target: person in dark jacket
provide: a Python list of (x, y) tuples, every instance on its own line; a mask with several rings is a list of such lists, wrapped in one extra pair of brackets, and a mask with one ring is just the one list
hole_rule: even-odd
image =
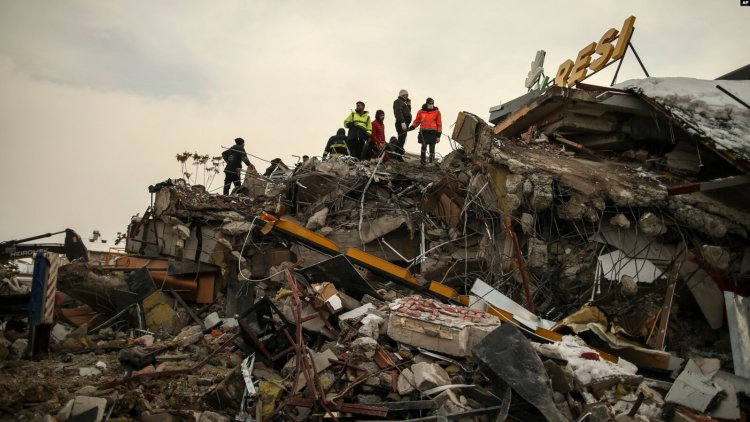
[(223, 188), (223, 195), (228, 195), (232, 184), (234, 184), (235, 188), (239, 188), (241, 183), (240, 181), (240, 177), (243, 161), (249, 169), (253, 167), (249, 160), (244, 148), (245, 139), (239, 138), (235, 138), (235, 145), (227, 149), (222, 153), (222, 157), (226, 163), (226, 166), (224, 170), (225, 176), (225, 182)]
[(375, 119), (372, 123), (372, 133), (368, 142), (364, 149), (360, 158), (363, 160), (367, 160), (379, 157), (381, 153), (384, 149), (386, 144), (384, 130), (384, 123), (385, 114), (383, 110), (377, 110), (375, 114)]
[(265, 171), (263, 175), (267, 177), (269, 177), (280, 167), (281, 159), (279, 158), (275, 158), (270, 161), (270, 165)]
[(425, 164), (427, 147), (429, 146), (430, 153), (429, 162), (433, 164), (435, 153), (435, 145), (439, 140), (442, 129), (442, 123), (441, 114), (438, 108), (434, 104), (433, 98), (427, 98), (425, 103), (418, 112), (416, 117), (409, 129), (410, 131), (420, 126), (419, 139), (419, 143), (422, 144), (421, 151), (421, 165)]
[[(408, 92), (404, 89), (399, 91), (399, 95), (393, 104), (393, 109), (396, 121), (394, 122), (398, 137), (398, 148), (403, 151), (407, 135), (408, 127), (412, 119), (411, 108), (411, 101), (408, 96)], [(403, 161), (402, 156), (395, 156), (395, 159), (399, 161)]]
[(347, 155), (349, 154), (347, 143), (347, 138), (344, 128), (339, 128), (336, 135), (330, 137), (325, 148), (322, 157), (325, 158), (330, 155), (331, 157)]

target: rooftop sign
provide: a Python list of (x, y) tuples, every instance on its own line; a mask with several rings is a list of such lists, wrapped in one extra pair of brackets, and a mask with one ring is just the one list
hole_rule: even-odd
[[(611, 28), (603, 34), (598, 43), (593, 42), (580, 50), (575, 62), (569, 59), (564, 62), (559, 66), (555, 79), (555, 85), (563, 87), (571, 87), (586, 78), (588, 68), (595, 72), (602, 69), (611, 63), (622, 58), (625, 53), (632, 35), (634, 27), (635, 17), (631, 16), (625, 20), (619, 33), (615, 28)], [(592, 54), (599, 54), (598, 58), (592, 62)], [(615, 45), (611, 44), (615, 40), (617, 41)]]

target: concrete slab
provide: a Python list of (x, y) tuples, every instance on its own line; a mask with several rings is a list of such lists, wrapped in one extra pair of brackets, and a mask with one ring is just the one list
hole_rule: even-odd
[(392, 312), (388, 319), (387, 334), (391, 339), (416, 347), (420, 347), (433, 351), (453, 356), (470, 356), (472, 347), (478, 343), (488, 334), (500, 325), (499, 319), (483, 311), (443, 304), (434, 300), (416, 296), (409, 296), (392, 302)]

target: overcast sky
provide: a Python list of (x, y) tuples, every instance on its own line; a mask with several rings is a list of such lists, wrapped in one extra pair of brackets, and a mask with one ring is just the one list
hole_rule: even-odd
[[(444, 132), (450, 134), (458, 112), (466, 109), (487, 120), (489, 108), (525, 93), (524, 80), (537, 50), (546, 49), (545, 73), (553, 78), (560, 64), (612, 27), (619, 30), (626, 17), (636, 15), (633, 43), (651, 76), (679, 76), (713, 79), (750, 62), (750, 7), (739, 7), (740, 0), (636, 1), (463, 1), (422, 0), (365, 2), (341, 1), (5, 1), (0, 1), (0, 181), (3, 197), (0, 213), (0, 241), (72, 227), (85, 237), (98, 229), (110, 242), (92, 247), (105, 250), (136, 213), (142, 213), (149, 204), (148, 185), (182, 175), (175, 154), (186, 151), (217, 155), (237, 137), (244, 137), (251, 160), (261, 172), (275, 156), (293, 165), (296, 155), (318, 155), (359, 99), (365, 102), (372, 116), (378, 108), (386, 111), (386, 138), (395, 135), (392, 103), (402, 87), (410, 92), (415, 113), (426, 97), (433, 97), (443, 114)], [(618, 81), (644, 77), (632, 53), (627, 53)], [(615, 71), (612, 66), (586, 82), (608, 86)], [(419, 152), (414, 133), (407, 139), (406, 151)], [(437, 145), (440, 154), (451, 152), (448, 141)], [(224, 177), (219, 174), (211, 189), (217, 189)]]

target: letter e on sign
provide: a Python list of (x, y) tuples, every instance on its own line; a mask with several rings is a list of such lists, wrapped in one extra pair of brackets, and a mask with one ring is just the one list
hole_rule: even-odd
[(588, 66), (591, 60), (591, 56), (595, 51), (597, 44), (593, 42), (592, 43), (583, 48), (579, 53), (568, 80), (568, 86), (574, 86), (579, 81), (583, 80), (586, 76)]
[(601, 70), (609, 61), (615, 48), (610, 41), (614, 40), (618, 33), (617, 29), (611, 28), (602, 36), (596, 48), (596, 53), (600, 55), (600, 57), (591, 63), (589, 67), (594, 72)]
[(631, 16), (624, 21), (614, 52), (613, 51), (612, 60), (617, 60), (623, 57), (626, 51), (628, 45), (633, 33), (635, 18), (634, 16)]
[(572, 60), (568, 59), (559, 66), (555, 80), (555, 84), (558, 86), (563, 87), (567, 86), (567, 80), (572, 68), (573, 64)]

